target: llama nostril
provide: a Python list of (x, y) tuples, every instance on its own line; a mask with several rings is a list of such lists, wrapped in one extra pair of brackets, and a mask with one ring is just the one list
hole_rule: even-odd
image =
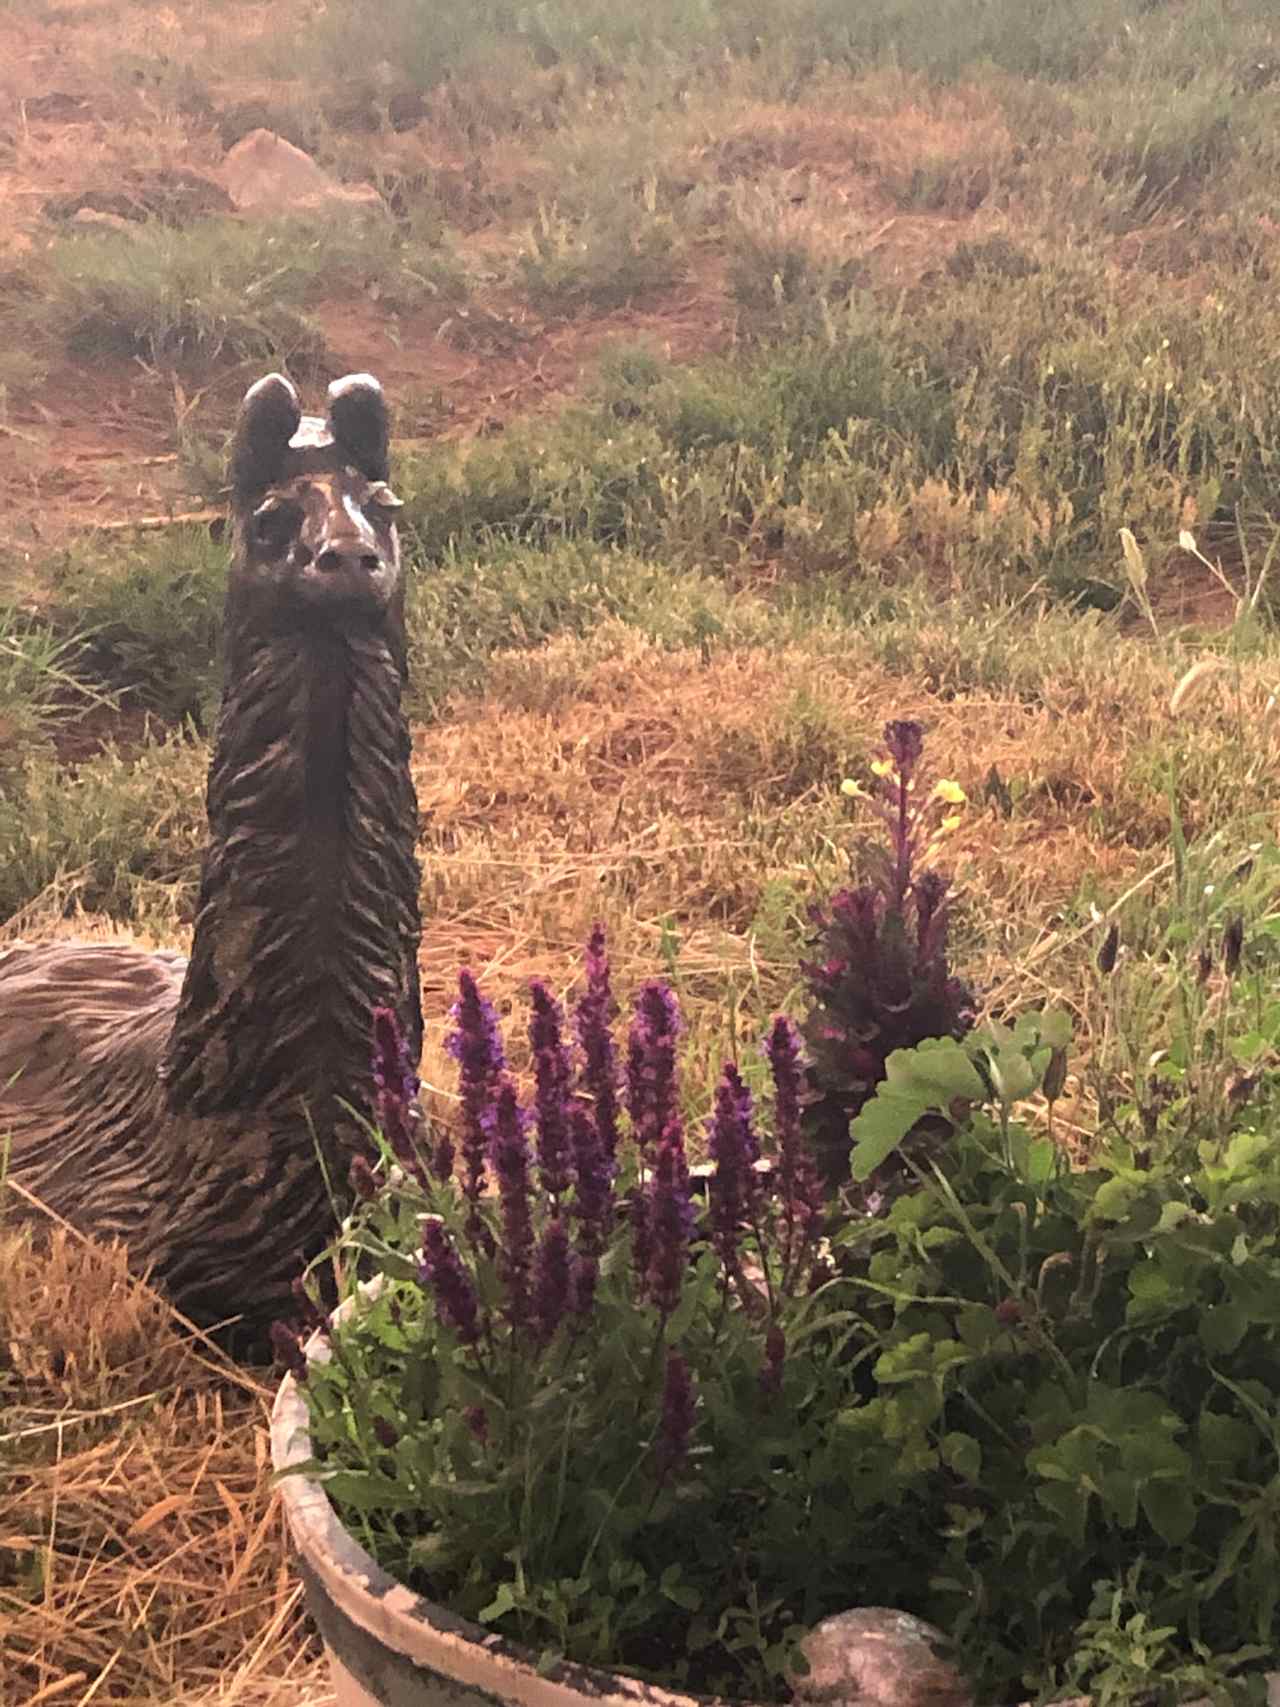
[(349, 570), (360, 569), (370, 574), (380, 568), (380, 559), (376, 553), (366, 552), (345, 552), (332, 547), (322, 551), (317, 560), (317, 567), (324, 573), (332, 574), (345, 569)]

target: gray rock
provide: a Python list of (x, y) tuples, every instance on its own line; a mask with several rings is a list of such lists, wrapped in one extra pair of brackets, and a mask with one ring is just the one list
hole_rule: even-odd
[(974, 1707), (970, 1690), (957, 1668), (945, 1657), (950, 1644), (944, 1634), (913, 1615), (892, 1608), (858, 1608), (826, 1619), (812, 1630), (802, 1646), (811, 1671), (795, 1681), (793, 1693), (797, 1702), (837, 1704), (841, 1707)]

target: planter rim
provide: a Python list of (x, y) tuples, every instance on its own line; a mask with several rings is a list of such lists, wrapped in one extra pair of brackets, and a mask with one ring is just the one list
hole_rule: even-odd
[[(584, 1698), (604, 1707), (757, 1707), (750, 1702), (684, 1694), (609, 1671), (562, 1660), (544, 1673), (531, 1662), (527, 1650), (415, 1593), (387, 1573), (348, 1533), (319, 1481), (296, 1473), (277, 1481), (290, 1533), (302, 1559), (341, 1613), (396, 1654), (487, 1695), (496, 1704), (518, 1703), (520, 1707), (582, 1707)], [(273, 1467), (277, 1473), (301, 1464), (312, 1456), (307, 1401), (293, 1374), (284, 1375), (272, 1406), (270, 1436)], [(382, 1289), (382, 1277), (375, 1277), (338, 1307), (336, 1320)], [(309, 1362), (326, 1362), (330, 1353), (322, 1330), (315, 1331), (303, 1347)], [(1280, 1707), (1280, 1670), (1267, 1673), (1267, 1707)], [(1087, 1696), (1060, 1700), (1055, 1707), (1092, 1707)], [(1199, 1700), (1187, 1707), (1209, 1707)]]

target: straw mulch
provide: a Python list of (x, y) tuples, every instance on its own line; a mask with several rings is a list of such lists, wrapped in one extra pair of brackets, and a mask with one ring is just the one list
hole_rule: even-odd
[(333, 1701), (318, 1644), (305, 1627), (297, 1581), (287, 1555), (279, 1497), (271, 1488), (267, 1428), (270, 1376), (235, 1368), (178, 1321), (155, 1294), (128, 1275), (121, 1251), (88, 1244), (61, 1228), (38, 1240), (14, 1228), (0, 1232), (0, 1707), (87, 1707), (90, 1702), (206, 1707), (325, 1707)]

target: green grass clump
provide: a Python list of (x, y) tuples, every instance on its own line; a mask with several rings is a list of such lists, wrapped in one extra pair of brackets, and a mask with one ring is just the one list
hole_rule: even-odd
[(491, 670), (505, 654), (525, 654), (554, 637), (584, 636), (616, 622), (664, 647), (749, 643), (777, 632), (777, 616), (761, 601), (731, 594), (720, 579), (586, 542), (565, 541), (543, 550), (500, 542), (475, 554), (459, 552), (420, 569), (410, 582), (408, 615), (412, 654), (414, 709), (419, 716), (437, 716), (451, 698), (484, 690)]
[(48, 747), (54, 731), (94, 705), (107, 703), (106, 697), (94, 689), (83, 670), (84, 643), (79, 633), (57, 633), (46, 623), (21, 612), (16, 606), (0, 606), (0, 798), (13, 783), (14, 776), (29, 758)]
[(47, 758), (28, 761), (11, 792), (0, 798), (0, 921), (38, 903), (44, 895), (58, 911), (77, 905), (117, 920), (172, 932), (193, 898), (205, 833), (204, 786), (209, 754), (205, 744), (181, 732), (145, 745), (127, 757), (111, 746), (71, 769)]
[(333, 214), (249, 221), (206, 219), (179, 230), (154, 220), (127, 230), (62, 235), (33, 257), (8, 282), (8, 319), (42, 344), (53, 340), (78, 361), (140, 357), (151, 363), (235, 361), (291, 366), (301, 373), (319, 367), (325, 356), (324, 338), (306, 311), (323, 298), (373, 288), (388, 313), (410, 309), (446, 290), (455, 293), (466, 287), (458, 264), (435, 243), (402, 233), (390, 217), (374, 209), (358, 208)]
[(624, 198), (577, 225), (559, 214), (554, 207), (543, 207), (531, 231), (528, 246), (519, 257), (519, 279), (531, 301), (542, 308), (572, 309), (587, 306), (603, 312), (674, 283), (680, 274), (680, 238), (673, 221), (642, 202)]
[[(1168, 75), (1194, 73), (1205, 56), (1247, 55), (1275, 36), (1275, 21), (1265, 0), (1246, 0), (1228, 15), (1212, 0), (1139, 8), (1121, 18), (1107, 0), (1072, 0), (1060, 5), (1020, 0), (871, 0), (853, 9), (841, 0), (660, 0), (642, 11), (620, 10), (601, 0), (549, 0), (532, 12), (512, 0), (484, 0), (461, 13), (440, 10), (421, 0), (389, 0), (380, 16), (380, 52), (405, 84), (424, 89), (498, 68), (495, 87), (527, 85), (540, 69), (574, 67), (612, 71), (628, 65), (659, 66), (668, 60), (712, 68), (728, 54), (760, 54), (793, 75), (829, 62), (863, 68), (886, 63), (948, 81), (984, 65), (1021, 77), (1073, 82), (1109, 73), (1129, 82), (1135, 71), (1159, 68)], [(341, 78), (365, 55), (365, 17), (356, 0), (336, 0), (306, 33), (268, 46), (282, 74)]]
[(124, 705), (141, 707), (173, 725), (190, 717), (203, 729), (211, 728), (220, 689), (219, 644), (229, 545), (202, 526), (175, 527), (126, 547), (90, 550), (73, 548), (57, 567), (51, 582), (56, 611), (72, 612), (90, 633), (84, 648), (84, 665), (100, 683), (121, 694)]

